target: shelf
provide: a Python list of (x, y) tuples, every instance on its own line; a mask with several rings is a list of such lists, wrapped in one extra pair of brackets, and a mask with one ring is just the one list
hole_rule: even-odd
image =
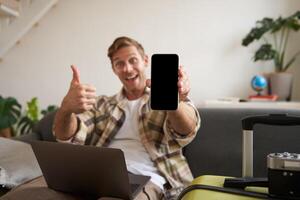
[(202, 108), (244, 108), (267, 109), (271, 109), (269, 108), (276, 109), (291, 109), (300, 110), (300, 102), (290, 102), (282, 101), (262, 102), (250, 102), (252, 101), (246, 102), (234, 102), (215, 100), (205, 100), (197, 104), (197, 107)]

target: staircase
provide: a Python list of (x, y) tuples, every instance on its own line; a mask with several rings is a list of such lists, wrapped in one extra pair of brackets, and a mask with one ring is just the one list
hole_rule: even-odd
[(50, 10), (50, 8), (56, 4), (58, 0), (0, 0), (0, 60), (2, 60), (5, 53), (17, 43), (35, 24), (37, 24), (40, 19)]

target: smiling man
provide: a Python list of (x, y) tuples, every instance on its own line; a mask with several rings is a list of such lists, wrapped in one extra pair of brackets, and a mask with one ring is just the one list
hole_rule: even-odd
[[(190, 89), (189, 80), (183, 69), (179, 67), (178, 89), (180, 102), (176, 111), (151, 110), (149, 101), (150, 97), (150, 80), (147, 80), (145, 71), (148, 65), (148, 57), (145, 53), (143, 47), (136, 41), (127, 37), (120, 37), (115, 40), (108, 50), (108, 56), (111, 60), (112, 70), (119, 78), (123, 86), (117, 94), (112, 96), (96, 96), (96, 88), (91, 85), (81, 83), (79, 71), (75, 66), (71, 66), (73, 75), (69, 90), (56, 114), (53, 129), (53, 133), (59, 142), (117, 148), (123, 150), (128, 171), (134, 174), (150, 176), (150, 180), (140, 193), (136, 196), (135, 200), (144, 200), (175, 199), (184, 187), (190, 183), (193, 178), (186, 160), (182, 153), (182, 148), (193, 140), (200, 125), (200, 118), (196, 108), (192, 104), (188, 97)], [(19, 187), (8, 195), (7, 199), (69, 199), (78, 199), (78, 197), (48, 189), (44, 179), (41, 177)]]
[(182, 154), (182, 148), (190, 142), (195, 136), (200, 124), (200, 118), (198, 112), (187, 97), (190, 90), (189, 79), (181, 66), (179, 69), (179, 76), (178, 85), (180, 102), (177, 111), (163, 111), (151, 110), (149, 106), (150, 81), (146, 79), (146, 75), (145, 71), (148, 66), (148, 56), (145, 54), (144, 49), (137, 41), (127, 37), (120, 37), (115, 40), (108, 50), (108, 57), (110, 58), (114, 74), (118, 76), (123, 85), (119, 93), (113, 96), (102, 96), (96, 97), (96, 90), (93, 86), (81, 83), (78, 69), (72, 65), (73, 77), (69, 91), (63, 100), (61, 106), (56, 115), (54, 126), (54, 133), (58, 141), (70, 142), (76, 144), (89, 144), (122, 149), (125, 155), (126, 164), (128, 169), (131, 173), (151, 176), (151, 179), (144, 189), (135, 199), (149, 199), (153, 200), (166, 198), (171, 199), (176, 197), (183, 187), (190, 183), (193, 178), (185, 158)]

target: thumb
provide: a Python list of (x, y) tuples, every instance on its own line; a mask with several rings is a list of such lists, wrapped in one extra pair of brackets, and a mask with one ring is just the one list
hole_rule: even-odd
[(146, 86), (149, 88), (151, 88), (151, 79), (147, 79), (146, 82)]
[(80, 76), (79, 71), (77, 67), (73, 65), (71, 65), (71, 68), (73, 73), (73, 77), (71, 83), (72, 84), (80, 84)]

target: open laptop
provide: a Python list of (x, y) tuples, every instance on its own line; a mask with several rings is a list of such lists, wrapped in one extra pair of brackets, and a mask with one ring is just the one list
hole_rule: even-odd
[(112, 197), (127, 200), (135, 198), (149, 180), (150, 176), (145, 176), (130, 174), (128, 173), (123, 152), (119, 149), (90, 146), (86, 146), (61, 143), (36, 141), (31, 143), (32, 147), (45, 179), (49, 188), (60, 191), (74, 194), (88, 198)]

